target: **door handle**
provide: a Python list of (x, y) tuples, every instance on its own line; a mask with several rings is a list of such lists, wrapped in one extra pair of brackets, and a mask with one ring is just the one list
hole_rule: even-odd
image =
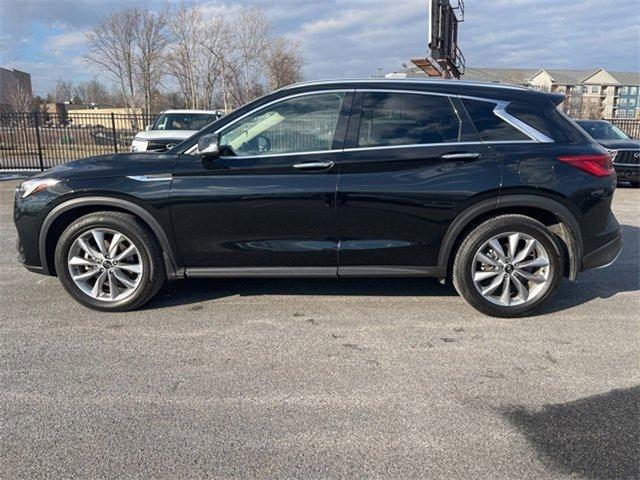
[(467, 153), (455, 153), (443, 154), (440, 158), (444, 160), (471, 160), (479, 158), (481, 155), (477, 152), (469, 152)]
[(334, 165), (334, 162), (310, 162), (306, 163), (294, 164), (293, 167), (294, 168), (302, 170), (322, 170), (330, 168)]

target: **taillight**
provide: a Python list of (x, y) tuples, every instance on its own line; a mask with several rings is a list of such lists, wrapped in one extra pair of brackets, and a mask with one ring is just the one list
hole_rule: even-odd
[(592, 154), (590, 155), (575, 155), (558, 157), (559, 160), (565, 163), (580, 169), (592, 175), (600, 177), (613, 175), (614, 169), (612, 159), (612, 155), (608, 154)]

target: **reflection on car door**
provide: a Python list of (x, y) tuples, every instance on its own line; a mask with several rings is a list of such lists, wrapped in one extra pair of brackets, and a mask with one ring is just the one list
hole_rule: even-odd
[(335, 275), (337, 267), (336, 197), (337, 169), (352, 97), (349, 91), (332, 91), (299, 95), (276, 101), (255, 111), (224, 127), (219, 132), (221, 157), (211, 162), (203, 162), (197, 154), (183, 154), (175, 170), (171, 196), (171, 208), (175, 234), (183, 263), (189, 267), (214, 269), (256, 268), (258, 273), (268, 267), (284, 268), (283, 273), (292, 273), (287, 267), (309, 268), (309, 274)]
[(446, 230), (454, 218), (481, 193), (500, 189), (500, 157), (490, 148), (480, 142), (457, 97), (406, 92), (360, 91), (355, 96), (344, 155), (341, 160), (338, 193), (339, 276), (367, 274), (425, 274), (437, 264), (438, 251)]

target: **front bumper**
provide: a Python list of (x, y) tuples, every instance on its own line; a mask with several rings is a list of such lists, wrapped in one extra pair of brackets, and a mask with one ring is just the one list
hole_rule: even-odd
[(582, 268), (584, 270), (607, 267), (615, 261), (619, 255), (622, 247), (622, 235), (618, 234), (615, 238), (604, 245), (591, 252), (583, 257)]
[(632, 181), (636, 182), (640, 180), (640, 165), (624, 164), (618, 164), (614, 163), (614, 167), (618, 181)]

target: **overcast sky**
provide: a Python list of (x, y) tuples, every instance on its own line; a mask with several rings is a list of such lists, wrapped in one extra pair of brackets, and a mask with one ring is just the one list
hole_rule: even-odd
[[(599, 67), (621, 71), (640, 71), (640, 0), (466, 0), (467, 16), (460, 28), (460, 45), (470, 67), (508, 67), (589, 69)], [(255, 4), (262, 7), (273, 24), (275, 33), (301, 40), (306, 61), (305, 76), (309, 79), (337, 77), (365, 77), (376, 74), (379, 65), (387, 72), (397, 70), (412, 57), (426, 56), (426, 24), (428, 0), (298, 0), (210, 1), (191, 2), (233, 10), (240, 4)], [(80, 81), (100, 76), (100, 72), (87, 67), (82, 58), (85, 47), (84, 32), (100, 21), (101, 17), (126, 6), (135, 6), (160, 9), (164, 0), (0, 0), (0, 65), (31, 72), (35, 94), (46, 94), (58, 78)]]

